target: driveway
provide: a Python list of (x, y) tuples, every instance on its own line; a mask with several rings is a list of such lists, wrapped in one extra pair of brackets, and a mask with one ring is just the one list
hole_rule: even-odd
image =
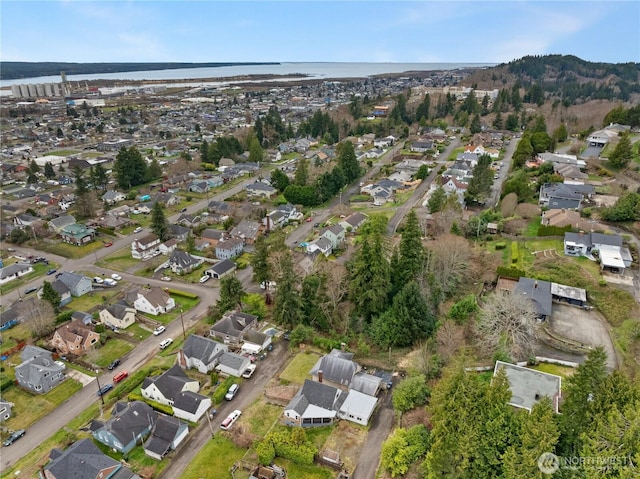
[(616, 354), (605, 319), (596, 311), (586, 311), (570, 305), (554, 303), (552, 318), (550, 322), (551, 329), (559, 335), (564, 337), (592, 347), (602, 346), (607, 354), (607, 366), (611, 369), (616, 369), (618, 363)]

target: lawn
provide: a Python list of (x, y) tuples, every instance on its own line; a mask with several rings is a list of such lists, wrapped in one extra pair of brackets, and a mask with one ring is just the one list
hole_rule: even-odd
[(536, 217), (530, 221), (527, 228), (525, 232), (525, 235), (529, 237), (533, 237), (538, 235), (538, 230), (541, 225), (541, 217)]
[(368, 431), (367, 427), (361, 426), (348, 421), (340, 421), (333, 430), (324, 443), (323, 447), (327, 449), (339, 452), (341, 460), (345, 463), (345, 469), (349, 471), (353, 471), (359, 459), (361, 449), (367, 437)]
[(164, 324), (169, 323), (174, 320), (179, 316), (187, 312), (193, 308), (200, 302), (200, 298), (192, 299), (177, 295), (171, 294), (170, 295), (175, 301), (176, 307), (167, 313), (156, 316), (149, 316), (154, 319)]
[(79, 297), (74, 297), (70, 303), (63, 307), (63, 311), (69, 310), (74, 311), (78, 311), (91, 312), (95, 309), (107, 304), (120, 293), (121, 289), (120, 287), (99, 289), (91, 291), (84, 295)]
[(310, 379), (309, 371), (310, 371), (320, 357), (318, 354), (307, 352), (303, 352), (296, 355), (280, 376), (280, 379), (290, 383), (303, 384), (305, 379)]
[(4, 354), (4, 352), (13, 347), (16, 346), (19, 341), (25, 340), (25, 341), (31, 338), (31, 333), (25, 324), (21, 323), (10, 329), (2, 332), (2, 342), (0, 345), (0, 353)]
[[(37, 263), (32, 265), (34, 271), (27, 274), (0, 286), (0, 294), (5, 294), (14, 289), (19, 288), (30, 281), (43, 275), (50, 269), (54, 268), (56, 267), (52, 264), (47, 265), (42, 263)], [(13, 263), (8, 260), (5, 266)]]
[(260, 400), (253, 403), (248, 409), (243, 412), (243, 420), (246, 421), (250, 424), (252, 433), (261, 437), (264, 437), (269, 430), (278, 419), (282, 413), (282, 407), (266, 403), (266, 402)]
[[(229, 440), (218, 434), (207, 443), (190, 464), (181, 476), (181, 479), (199, 479), (215, 477), (217, 479), (232, 478), (230, 470), (234, 463), (240, 460), (245, 455), (245, 450), (237, 447)], [(314, 477), (303, 475), (293, 475), (289, 474), (289, 477)]]
[(38, 243), (37, 248), (43, 251), (69, 258), (78, 259), (76, 258), (81, 258), (99, 250), (104, 247), (103, 241), (108, 241), (112, 239), (105, 235), (102, 235), (100, 239), (81, 246), (77, 246), (62, 242), (51, 243), (41, 242)]
[(46, 156), (68, 156), (80, 153), (80, 151), (76, 150), (69, 149), (66, 149), (62, 150), (58, 150), (49, 152), (44, 155)]
[(100, 267), (104, 267), (118, 271), (125, 272), (139, 264), (140, 260), (135, 259), (131, 257), (131, 252), (130, 248), (123, 248), (99, 260), (96, 265)]
[(99, 354), (95, 360), (95, 364), (103, 368), (107, 367), (113, 360), (118, 359), (122, 357), (134, 348), (132, 344), (124, 340), (114, 338), (110, 338), (103, 346), (95, 351)]
[(142, 327), (139, 323), (136, 322), (124, 330), (120, 330), (120, 334), (125, 334), (132, 338), (135, 338), (141, 340), (145, 339), (151, 335), (152, 331)]
[(528, 368), (538, 371), (556, 375), (565, 378), (572, 375), (575, 371), (575, 369), (570, 367), (553, 364), (547, 363), (541, 363), (535, 366), (531, 366)]
[(2, 424), (9, 429), (25, 429), (52, 411), (57, 407), (82, 388), (82, 384), (78, 381), (69, 378), (47, 393), (42, 395), (33, 395), (16, 386), (11, 387), (3, 391), (2, 396), (4, 400), (14, 403), (13, 414), (11, 418)]
[(275, 463), (287, 471), (287, 476), (291, 478), (318, 479), (330, 479), (335, 477), (335, 472), (316, 465), (306, 466), (298, 465), (288, 460), (280, 458), (276, 458)]

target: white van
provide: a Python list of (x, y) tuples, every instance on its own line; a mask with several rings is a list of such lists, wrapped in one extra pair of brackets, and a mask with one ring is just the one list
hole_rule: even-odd
[(239, 389), (239, 385), (237, 384), (232, 384), (228, 390), (225, 396), (225, 400), (229, 400), (228, 401), (232, 400), (238, 391)]
[(171, 338), (167, 338), (160, 343), (159, 347), (163, 350), (172, 344), (173, 340)]

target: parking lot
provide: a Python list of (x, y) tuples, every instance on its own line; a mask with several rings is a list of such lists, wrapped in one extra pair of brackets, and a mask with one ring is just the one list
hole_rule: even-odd
[(578, 307), (563, 304), (553, 303), (552, 318), (550, 322), (552, 330), (563, 337), (576, 341), (587, 346), (597, 347), (602, 346), (607, 354), (607, 365), (612, 369), (617, 368), (617, 358), (615, 352), (606, 324), (606, 320), (596, 311), (586, 311)]

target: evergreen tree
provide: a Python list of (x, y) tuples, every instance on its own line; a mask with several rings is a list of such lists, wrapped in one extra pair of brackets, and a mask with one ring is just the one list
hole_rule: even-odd
[(109, 181), (107, 171), (100, 162), (93, 167), (92, 174), (90, 174), (90, 179), (93, 184), (95, 189), (107, 190), (106, 189)]
[(163, 242), (169, 239), (170, 235), (168, 222), (167, 222), (162, 205), (157, 201), (153, 206), (151, 214), (151, 229), (161, 242)]
[(516, 114), (509, 114), (506, 121), (505, 126), (506, 129), (510, 131), (515, 131), (519, 130), (518, 117)]
[(128, 149), (123, 146), (116, 157), (113, 167), (114, 175), (119, 187), (127, 190), (134, 186), (145, 183), (148, 179), (148, 169), (147, 164), (138, 150), (133, 146)]
[(514, 168), (522, 168), (528, 160), (532, 159), (534, 152), (533, 147), (531, 143), (531, 138), (530, 134), (526, 133), (522, 137), (519, 142), (513, 155), (513, 164)]
[(500, 111), (498, 111), (492, 124), (495, 129), (501, 130), (504, 126), (502, 115)]
[(466, 200), (470, 202), (482, 202), (489, 193), (490, 193), (492, 181), (491, 158), (489, 155), (484, 154), (479, 157), (477, 164), (474, 167), (472, 177), (469, 182), (467, 190), (465, 194)]
[(269, 246), (267, 238), (263, 235), (259, 235), (255, 243), (254, 252), (251, 257), (251, 264), (253, 268), (253, 280), (260, 284), (264, 282), (266, 286), (272, 279), (271, 270), (269, 262)]
[(392, 261), (392, 288), (391, 293), (392, 297), (403, 288), (405, 284), (412, 280), (416, 279), (423, 269), (425, 258), (425, 252), (422, 242), (422, 236), (420, 227), (415, 210), (412, 209), (407, 216), (406, 222), (401, 234), (401, 238), (397, 254), (397, 259)]
[(280, 260), (280, 266), (281, 272), (277, 279), (278, 287), (275, 300), (273, 315), (277, 323), (292, 329), (302, 322), (302, 299), (298, 290), (299, 279), (294, 271), (292, 257), (290, 251), (286, 250)]
[(477, 113), (473, 117), (470, 127), (470, 132), (473, 134), (481, 133), (482, 129), (480, 117)]
[(554, 136), (557, 142), (562, 142), (566, 141), (568, 137), (568, 133), (567, 128), (564, 122), (562, 122), (559, 126), (554, 132)]
[(201, 162), (206, 163), (210, 161), (208, 161), (209, 155), (209, 145), (207, 141), (203, 140), (202, 144), (200, 146), (200, 154)]
[(247, 295), (242, 284), (236, 276), (231, 275), (225, 277), (220, 280), (220, 296), (216, 304), (211, 313), (212, 319), (216, 320), (220, 318), (228, 311), (236, 309), (236, 310), (240, 310), (242, 306), (242, 299)]
[(373, 317), (379, 315), (386, 309), (389, 290), (390, 275), (389, 266), (384, 249), (382, 239), (382, 233), (376, 231), (372, 234), (363, 236), (360, 246), (350, 263), (350, 281), (349, 296), (354, 305), (356, 313), (368, 324)]
[(294, 184), (300, 186), (306, 186), (309, 179), (309, 161), (303, 157), (298, 160), (296, 167), (294, 178)]
[(264, 136), (263, 123), (260, 117), (261, 116), (258, 116), (255, 122), (254, 127), (254, 132), (257, 139), (260, 145), (262, 145), (264, 140)]
[(633, 150), (629, 134), (625, 132), (620, 138), (619, 141), (614, 150), (609, 157), (609, 164), (616, 169), (621, 169), (626, 167), (633, 158)]
[(426, 94), (422, 101), (418, 106), (416, 110), (415, 121), (419, 122), (424, 119), (425, 120), (429, 120), (430, 108), (430, 95)]
[(29, 167), (28, 171), (34, 175), (35, 175), (38, 173), (40, 173), (41, 169), (36, 162), (35, 159), (32, 159), (29, 165)]
[(290, 183), (289, 177), (281, 170), (278, 167), (271, 172), (270, 182), (272, 186), (282, 193), (287, 187)]
[(56, 177), (53, 167), (50, 162), (46, 162), (45, 164), (44, 171), (44, 176), (48, 179), (52, 179)]
[(445, 203), (447, 196), (445, 191), (442, 186), (438, 186), (438, 187), (431, 195), (428, 202), (429, 213), (433, 214), (441, 211)]
[(156, 158), (153, 158), (151, 162), (148, 167), (148, 180), (156, 180), (162, 178), (163, 174), (163, 172), (162, 168)]
[(249, 161), (255, 163), (262, 162), (264, 158), (264, 152), (260, 142), (256, 137), (250, 143), (249, 150), (250, 154), (249, 155)]
[(74, 178), (75, 189), (75, 193), (76, 197), (82, 196), (89, 192), (88, 185), (86, 180), (84, 176), (84, 170), (77, 166), (71, 167), (71, 172)]
[(345, 178), (346, 184), (350, 184), (361, 175), (361, 169), (356, 156), (353, 144), (349, 141), (346, 141), (339, 144), (337, 148), (338, 157), (337, 162)]
[(50, 304), (56, 314), (58, 314), (60, 307), (61, 297), (58, 292), (56, 292), (51, 283), (46, 280), (43, 285), (42, 294), (42, 299)]

